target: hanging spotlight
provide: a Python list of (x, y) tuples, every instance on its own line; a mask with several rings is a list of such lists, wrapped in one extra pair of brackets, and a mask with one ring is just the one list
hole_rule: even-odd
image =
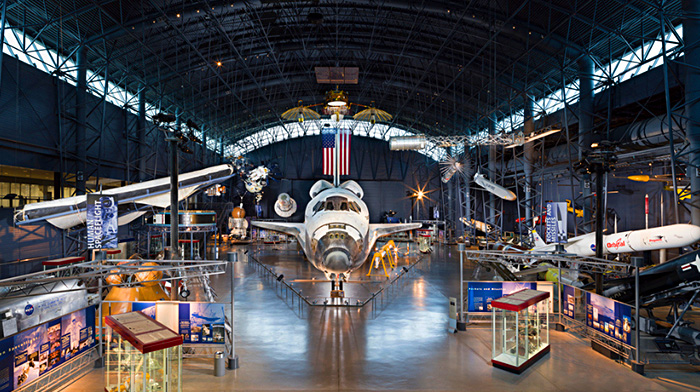
[(176, 121), (176, 117), (174, 114), (170, 114), (160, 112), (158, 113), (152, 117), (152, 120), (157, 123), (169, 123), (174, 122)]

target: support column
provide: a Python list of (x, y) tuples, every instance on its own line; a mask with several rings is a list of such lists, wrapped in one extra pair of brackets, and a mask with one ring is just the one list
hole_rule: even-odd
[(700, 166), (700, 2), (693, 0), (683, 0), (682, 5), (685, 16), (683, 20), (683, 31), (685, 59), (686, 65), (685, 95), (687, 122), (686, 135), (690, 148), (688, 171), (687, 175), (690, 179), (692, 196), (690, 201), (691, 223), (695, 225), (700, 225), (700, 174), (697, 170)]
[[(489, 178), (495, 182), (496, 176), (496, 162), (497, 148), (496, 144), (490, 144), (488, 152), (488, 164)], [(489, 210), (488, 217), (489, 221), (487, 222), (495, 227), (496, 223), (496, 198), (493, 193), (489, 192), (488, 194), (489, 200)], [(489, 124), (489, 134), (494, 136), (495, 132), (496, 116), (493, 112), (490, 117)]]
[(76, 178), (76, 195), (82, 195), (86, 194), (86, 161), (87, 157), (86, 130), (86, 101), (85, 96), (87, 88), (86, 77), (86, 48), (82, 46), (78, 49), (76, 58), (77, 70), (76, 99), (76, 155), (77, 159)]
[(147, 180), (146, 155), (147, 148), (146, 143), (146, 108), (145, 87), (141, 87), (138, 98), (139, 100), (138, 117), (137, 144), (138, 174), (136, 179), (140, 182)]
[(454, 188), (453, 181), (457, 181), (456, 179), (452, 179), (447, 182), (447, 198), (445, 216), (446, 220), (454, 226), (449, 228), (453, 231), (448, 237), (448, 241), (452, 241), (456, 233), (457, 228), (456, 226), (460, 223), (453, 217), (455, 216), (454, 201), (455, 200), (454, 193)]
[[(578, 133), (579, 143), (579, 161), (583, 158), (582, 153), (590, 149), (592, 139), (594, 103), (594, 64), (590, 56), (584, 55), (579, 62), (579, 81), (580, 87), (579, 110), (579, 129)], [(584, 229), (587, 233), (592, 231), (591, 222), (592, 222), (591, 199), (591, 178), (590, 174), (583, 174), (580, 186), (582, 191), (583, 199), (583, 214)]]
[[(178, 145), (179, 139), (174, 135), (170, 135), (167, 139), (169, 141), (170, 151), (170, 209), (171, 241), (171, 260), (180, 260), (179, 249), (179, 205), (178, 196), (179, 192), (178, 185), (179, 164), (178, 159)], [(177, 299), (172, 295), (177, 293), (176, 279), (173, 283), (173, 288), (171, 292), (171, 299)], [(180, 132), (180, 118), (178, 113), (176, 121), (176, 131)]]
[[(536, 160), (534, 142), (529, 142), (524, 144), (524, 157), (525, 191), (525, 223), (527, 227), (534, 226), (532, 213), (533, 209), (533, 200), (532, 191), (533, 183), (532, 176), (534, 169), (534, 164)], [(529, 136), (535, 131), (534, 122), (534, 101), (532, 96), (526, 94), (525, 98), (524, 113), (524, 133), (525, 137)]]
[(2, 73), (3, 56), (4, 44), (4, 36), (6, 16), (6, 6), (8, 1), (4, 0), (2, 3), (2, 7), (0, 15), (0, 85), (1, 87)]

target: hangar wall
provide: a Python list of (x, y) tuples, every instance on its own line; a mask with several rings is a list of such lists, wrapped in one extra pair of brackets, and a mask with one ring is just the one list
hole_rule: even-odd
[[(427, 195), (432, 200), (425, 200), (420, 209), (420, 219), (431, 219), (429, 214), (430, 208), (440, 205), (440, 189), (439, 170), (437, 162), (419, 153), (410, 151), (390, 151), (387, 142), (365, 137), (353, 136), (351, 146), (350, 176), (341, 176), (341, 182), (345, 180), (355, 180), (362, 186), (365, 193), (364, 200), (370, 211), (370, 222), (379, 222), (384, 212), (390, 210), (397, 211), (396, 217), (403, 219), (416, 218), (412, 200), (406, 194), (418, 186), (425, 187), (426, 191), (435, 190)], [(249, 153), (247, 157), (255, 164), (265, 164), (272, 169), (272, 177), (265, 189), (261, 203), (264, 218), (280, 218), (274, 213), (273, 206), (279, 193), (287, 191), (298, 203), (297, 211), (289, 220), (294, 221), (302, 221), (304, 208), (310, 199), (308, 192), (315, 181), (322, 179), (332, 181), (332, 176), (323, 176), (321, 141), (321, 136), (307, 136), (272, 144)], [(237, 184), (234, 192), (241, 192), (243, 184)], [(254, 210), (247, 210), (247, 214), (254, 215)], [(245, 207), (249, 207), (253, 204), (247, 202)]]

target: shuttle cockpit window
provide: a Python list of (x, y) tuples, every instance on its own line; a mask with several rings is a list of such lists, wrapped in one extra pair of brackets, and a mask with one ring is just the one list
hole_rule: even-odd
[(354, 201), (350, 201), (348, 205), (349, 205), (349, 210), (354, 212), (360, 214), (361, 212), (359, 205), (355, 202)]

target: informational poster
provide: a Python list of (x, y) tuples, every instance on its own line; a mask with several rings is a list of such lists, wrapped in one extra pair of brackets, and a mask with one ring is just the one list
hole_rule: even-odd
[(537, 282), (469, 282), (467, 291), (468, 303), (467, 312), (491, 312), (491, 301), (500, 297), (525, 289), (536, 289)]
[(225, 344), (225, 321), (224, 304), (199, 302), (192, 302), (190, 303), (181, 303), (179, 307), (179, 332), (183, 337), (185, 343)]
[(86, 217), (88, 249), (118, 248), (118, 201), (116, 196), (111, 196), (96, 194), (88, 194), (87, 198)]
[(587, 325), (611, 338), (626, 344), (631, 344), (631, 306), (613, 300), (609, 298), (588, 292), (586, 294), (586, 313)]
[(546, 233), (545, 238), (547, 243), (567, 243), (568, 238), (567, 231), (567, 214), (566, 203), (558, 202), (547, 202), (545, 223), (546, 221)]
[(575, 287), (567, 285), (562, 285), (562, 293), (563, 297), (562, 306), (562, 314), (567, 317), (573, 320), (576, 318), (575, 312), (576, 302), (576, 298)]
[(491, 302), (495, 299), (526, 289), (550, 292), (549, 313), (553, 312), (553, 299), (554, 287), (552, 282), (498, 282), (476, 281), (470, 281), (467, 285), (467, 302), (466, 311), (472, 313), (491, 312)]
[[(132, 302), (132, 311), (140, 311), (152, 318), (168, 326), (174, 323), (167, 321), (171, 318), (177, 320), (177, 331), (183, 338), (185, 344), (225, 344), (225, 313), (224, 304), (220, 303), (196, 302), (172, 303), (168, 302)], [(172, 308), (173, 304), (177, 304), (177, 310), (174, 312)]]
[(95, 346), (95, 308), (91, 306), (21, 332), (0, 341), (0, 392), (12, 391), (34, 381), (48, 371)]

